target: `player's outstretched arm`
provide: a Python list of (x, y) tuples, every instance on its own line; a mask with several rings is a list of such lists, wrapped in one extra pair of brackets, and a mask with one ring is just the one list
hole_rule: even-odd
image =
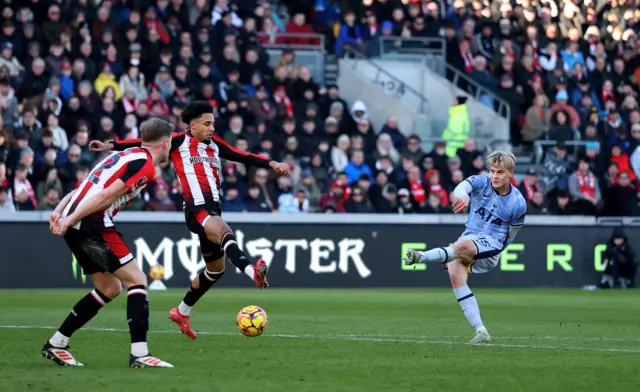
[(288, 164), (273, 161), (266, 157), (260, 155), (248, 153), (231, 147), (227, 142), (215, 135), (214, 134), (213, 139), (219, 149), (219, 154), (221, 158), (240, 163), (265, 168), (271, 168), (281, 175), (289, 175), (291, 169)]
[(130, 190), (122, 179), (118, 179), (103, 191), (98, 193), (91, 197), (71, 214), (65, 218), (61, 218), (58, 222), (59, 224), (58, 229), (53, 234), (60, 235), (64, 235), (67, 229), (83, 219), (97, 212), (106, 210), (109, 207), (118, 199), (126, 194)]
[[(141, 137), (134, 139), (129, 139), (120, 141), (112, 140), (107, 142), (103, 142), (98, 140), (91, 141), (89, 144), (90, 151), (101, 152), (111, 150), (118, 151), (122, 151), (128, 148), (141, 147), (142, 141)], [(172, 136), (172, 146), (170, 151), (177, 149), (184, 139), (185, 132), (174, 132)]]
[(458, 213), (462, 212), (466, 209), (469, 204), (470, 198), (469, 196), (473, 189), (471, 182), (465, 180), (460, 183), (454, 190), (454, 201), (452, 206), (454, 213)]

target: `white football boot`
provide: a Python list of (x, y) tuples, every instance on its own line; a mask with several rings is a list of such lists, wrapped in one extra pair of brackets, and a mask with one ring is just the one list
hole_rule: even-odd
[(470, 344), (478, 344), (491, 342), (491, 337), (488, 331), (485, 327), (481, 327), (476, 330), (476, 334), (472, 340), (471, 339)]
[(80, 367), (84, 366), (82, 363), (78, 362), (72, 354), (68, 350), (70, 346), (63, 347), (61, 348), (52, 346), (48, 340), (44, 345), (42, 349), (42, 354), (43, 358), (48, 359), (62, 366), (73, 366)]

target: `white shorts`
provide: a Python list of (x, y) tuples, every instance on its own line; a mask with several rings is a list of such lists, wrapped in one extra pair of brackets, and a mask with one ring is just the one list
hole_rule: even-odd
[(477, 274), (488, 272), (493, 269), (498, 265), (500, 258), (500, 254), (502, 251), (502, 245), (500, 241), (498, 241), (490, 236), (482, 234), (468, 234), (460, 237), (457, 242), (464, 240), (470, 240), (475, 244), (477, 251), (475, 262), (471, 266), (470, 272)]

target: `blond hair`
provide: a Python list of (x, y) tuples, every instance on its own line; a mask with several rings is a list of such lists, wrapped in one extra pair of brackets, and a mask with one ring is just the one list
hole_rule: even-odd
[(499, 166), (503, 167), (506, 171), (513, 172), (515, 169), (516, 159), (514, 154), (507, 152), (499, 151), (495, 151), (489, 155), (487, 159), (487, 163), (490, 167), (493, 166)]

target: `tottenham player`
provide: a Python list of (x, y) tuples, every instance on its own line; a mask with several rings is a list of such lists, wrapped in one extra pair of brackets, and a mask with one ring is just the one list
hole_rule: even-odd
[(481, 319), (478, 304), (467, 283), (468, 275), (472, 273), (486, 273), (497, 266), (501, 253), (513, 240), (524, 223), (527, 203), (517, 188), (509, 183), (515, 169), (515, 158), (513, 154), (497, 151), (488, 156), (487, 162), (490, 168), (490, 174), (471, 176), (456, 187), (454, 193), (453, 209), (455, 213), (464, 212), (470, 203), (470, 214), (466, 223), (466, 229), (456, 243), (448, 247), (441, 247), (423, 252), (411, 249), (407, 251), (404, 259), (406, 266), (418, 263), (444, 263), (449, 274), (454, 293), (466, 317), (476, 332), (471, 344), (490, 342), (491, 338)]
[[(169, 316), (189, 338), (196, 339), (196, 334), (190, 323), (190, 314), (193, 306), (225, 273), (225, 256), (241, 271), (251, 278), (259, 288), (268, 287), (266, 262), (260, 258), (255, 265), (250, 264), (248, 256), (240, 249), (231, 229), (221, 218), (220, 170), (217, 157), (249, 165), (264, 168), (271, 168), (281, 175), (289, 175), (290, 169), (287, 164), (272, 161), (265, 157), (244, 152), (233, 148), (215, 134), (215, 121), (212, 107), (207, 101), (193, 101), (181, 113), (181, 121), (188, 126), (188, 132), (174, 133), (170, 155), (183, 191), (185, 218), (188, 229), (199, 236), (201, 250), (206, 267), (192, 282), (191, 286), (179, 306), (169, 311)], [(94, 151), (103, 151), (109, 148), (119, 150), (139, 145), (140, 140), (127, 140), (118, 142), (111, 142), (110, 146), (98, 141), (93, 141), (89, 147)]]
[(146, 276), (138, 267), (131, 252), (114, 226), (113, 219), (123, 205), (128, 205), (155, 176), (155, 165), (167, 161), (174, 127), (166, 121), (154, 118), (142, 123), (140, 129), (142, 140), (142, 146), (111, 154), (95, 166), (91, 172), (76, 190), (65, 196), (49, 218), (53, 235), (63, 236), (85, 274), (91, 277), (95, 288), (78, 302), (57, 331), (45, 344), (41, 352), (44, 357), (64, 366), (82, 366), (67, 349), (71, 335), (96, 316), (100, 309), (121, 293), (121, 282), (127, 290), (127, 318), (129, 325), (131, 341), (130, 367), (173, 367), (172, 365), (152, 356), (148, 350), (146, 337), (149, 325), (149, 307)]

